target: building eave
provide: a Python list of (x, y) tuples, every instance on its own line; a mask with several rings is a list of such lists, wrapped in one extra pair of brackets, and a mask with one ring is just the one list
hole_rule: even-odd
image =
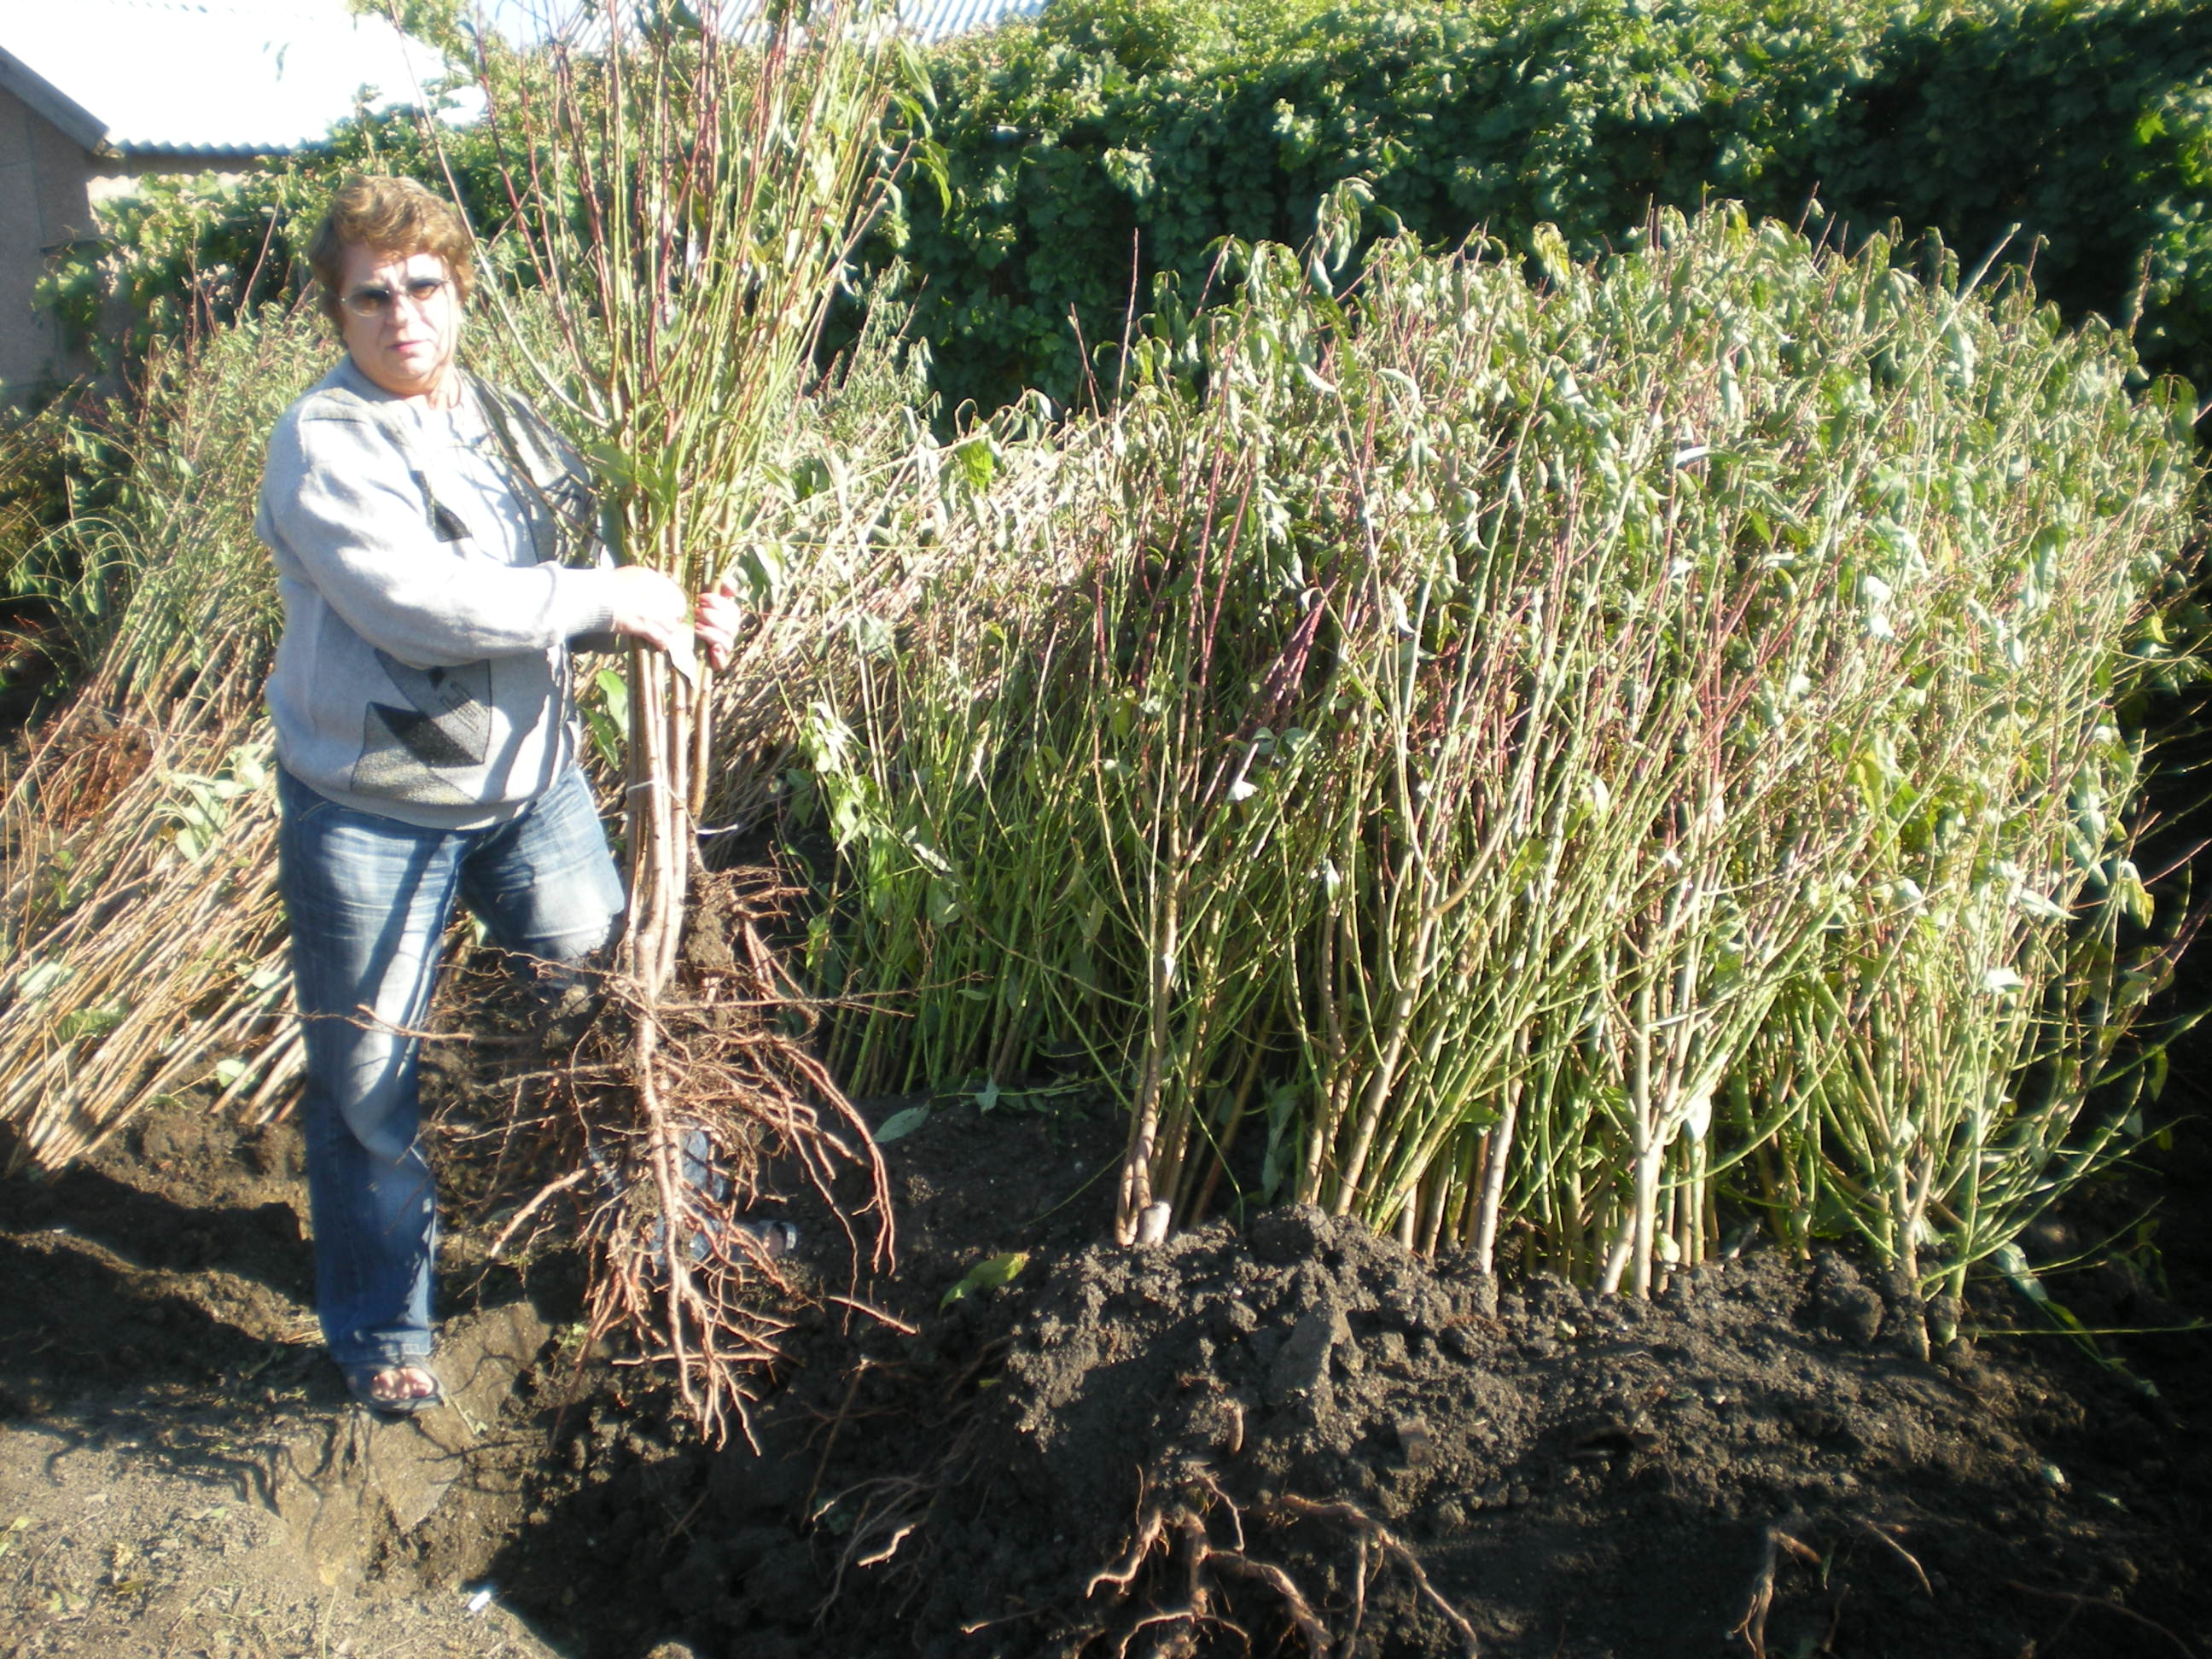
[(105, 152), (107, 125), (66, 95), (21, 60), (0, 50), (0, 84), (88, 152), (98, 154)]
[(173, 157), (214, 161), (243, 161), (276, 158), (295, 154), (307, 145), (287, 143), (167, 143), (148, 139), (123, 140), (109, 147), (113, 155), (126, 161)]

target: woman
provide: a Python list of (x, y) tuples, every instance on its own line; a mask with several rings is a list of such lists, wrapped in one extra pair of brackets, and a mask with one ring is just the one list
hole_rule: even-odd
[(285, 623), (267, 693), (279, 762), (281, 877), (307, 1059), (303, 1110), (321, 1326), (354, 1397), (376, 1411), (404, 1414), (440, 1403), (429, 1304), (436, 1228), (432, 1180), (417, 1139), (416, 1041), (455, 899), (466, 900), (503, 948), (545, 963), (578, 963), (613, 942), (625, 898), (577, 758), (568, 656), (574, 641), (612, 633), (662, 650), (688, 648), (693, 634), (719, 663), (738, 617), (726, 592), (709, 592), (694, 608), (672, 580), (644, 567), (611, 568), (591, 556), (589, 497), (580, 462), (526, 403), (462, 369), (455, 356), (473, 277), (471, 235), (456, 210), (412, 180), (357, 177), (340, 189), (308, 250), (324, 311), (340, 330), (348, 356), (284, 414), (271, 436), (256, 526), (276, 564)]

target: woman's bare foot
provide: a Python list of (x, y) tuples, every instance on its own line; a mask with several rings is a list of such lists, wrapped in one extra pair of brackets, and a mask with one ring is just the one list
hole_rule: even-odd
[(437, 1382), (425, 1368), (410, 1364), (386, 1368), (375, 1373), (370, 1383), (371, 1398), (377, 1403), (392, 1406), (434, 1398), (439, 1392)]
[(374, 1411), (398, 1415), (410, 1414), (442, 1404), (442, 1391), (438, 1379), (424, 1363), (407, 1361), (380, 1365), (373, 1362), (343, 1368), (349, 1389), (355, 1400)]

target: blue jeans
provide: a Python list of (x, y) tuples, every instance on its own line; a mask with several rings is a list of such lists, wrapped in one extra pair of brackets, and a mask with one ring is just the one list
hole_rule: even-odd
[(578, 963), (611, 943), (621, 929), (625, 897), (587, 784), (574, 768), (514, 819), (477, 830), (432, 830), (334, 804), (280, 769), (280, 874), (305, 1050), (304, 1132), (315, 1245), (318, 1310), (331, 1356), (343, 1366), (427, 1359), (432, 1352), (431, 1288), (437, 1225), (432, 1176), (418, 1141), (417, 1037), (430, 1000), (444, 936), (457, 899), (465, 900), (503, 949), (550, 963)]

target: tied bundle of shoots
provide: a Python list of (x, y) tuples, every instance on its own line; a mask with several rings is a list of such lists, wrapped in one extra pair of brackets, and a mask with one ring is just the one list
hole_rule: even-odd
[[(612, 3), (593, 21), (590, 51), (556, 41), (540, 64), (483, 66), (512, 204), (517, 262), (550, 302), (557, 346), (536, 363), (538, 392), (579, 431), (599, 479), (600, 534), (620, 561), (653, 567), (693, 593), (737, 571), (758, 609), (776, 599), (770, 573), (739, 563), (750, 529), (787, 490), (778, 472), (823, 321), (860, 237), (886, 200), (892, 173), (881, 137), (896, 82), (915, 78), (914, 60), (861, 3), (837, 0), (809, 11), (792, 8), (728, 33), (716, 8), (641, 17)], [(629, 659), (625, 799), (630, 914), (615, 983), (631, 1003), (635, 1113), (627, 1126), (602, 1121), (588, 1132), (579, 1160), (614, 1170), (621, 1201), (596, 1212), (604, 1323), (628, 1325), (674, 1367), (687, 1407), (712, 1431), (739, 1395), (733, 1355), (757, 1357), (757, 1333), (734, 1334), (724, 1285), (702, 1278), (671, 1218), (732, 1208), (750, 1186), (759, 1134), (744, 1103), (683, 1099), (689, 1069), (664, 1042), (663, 1006), (676, 972), (712, 744), (710, 675), (688, 652), (665, 655), (633, 647)], [(795, 1062), (765, 1073), (830, 1090), (826, 1075)], [(787, 1098), (764, 1116), (787, 1125)], [(755, 631), (775, 630), (772, 609)]]

